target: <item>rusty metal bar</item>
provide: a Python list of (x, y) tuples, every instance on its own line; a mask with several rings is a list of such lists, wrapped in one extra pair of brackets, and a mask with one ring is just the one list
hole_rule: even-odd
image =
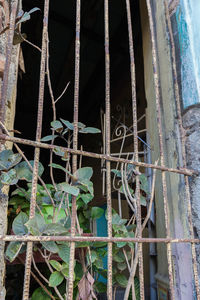
[[(139, 159), (138, 150), (138, 139), (137, 116), (137, 110), (136, 87), (136, 83), (135, 66), (134, 47), (133, 36), (132, 23), (131, 14), (130, 1), (126, 0), (127, 19), (128, 25), (129, 45), (130, 61), (131, 83), (132, 99), (133, 121), (133, 132), (134, 154), (134, 159), (137, 163)], [(137, 218), (137, 232), (138, 238), (142, 238), (141, 216), (140, 190), (140, 180), (138, 175), (136, 175), (136, 188), (135, 195), (137, 203), (136, 220)], [(139, 266), (140, 293), (140, 299), (143, 300), (145, 299), (144, 288), (144, 283), (143, 260), (143, 254), (142, 250), (143, 248), (142, 243), (138, 243), (137, 247)], [(140, 167), (136, 166), (136, 171), (139, 175), (139, 168)], [(133, 282), (134, 282), (134, 278), (130, 278), (133, 276), (130, 276), (129, 280)], [(127, 293), (129, 292), (128, 290)]]
[(0, 119), (4, 125), (5, 120), (6, 112), (5, 106), (6, 107), (7, 96), (8, 88), (9, 75), (11, 60), (12, 56), (13, 42), (14, 33), (16, 16), (18, 4), (18, 0), (16, 0), (12, 2), (11, 9), (10, 23), (6, 51), (6, 57), (5, 68), (3, 77), (3, 81), (1, 94), (0, 105)]
[[(153, 68), (154, 82), (156, 101), (156, 109), (158, 126), (159, 140), (160, 155), (161, 161), (161, 166), (165, 165), (164, 153), (163, 138), (162, 128), (161, 105), (160, 84), (158, 64), (158, 57), (156, 49), (156, 41), (155, 26), (152, 9), (151, 5), (150, 0), (146, 0), (149, 19), (149, 23), (151, 36), (152, 50), (152, 60)], [(163, 198), (164, 206), (165, 222), (165, 226), (167, 238), (170, 238), (169, 215), (169, 210), (167, 193), (166, 176), (165, 171), (162, 171), (162, 182)], [(171, 246), (170, 242), (166, 244), (167, 250), (168, 271), (169, 279), (169, 285), (170, 299), (175, 300), (174, 282), (172, 264), (172, 253)]]
[[(78, 147), (78, 123), (79, 101), (79, 92), (80, 70), (80, 32), (81, 10), (81, 0), (77, 0), (76, 3), (76, 30), (75, 53), (75, 72), (74, 95), (74, 117), (73, 121), (74, 126), (73, 137), (73, 150), (77, 151)], [(73, 300), (73, 291), (74, 271), (75, 249), (75, 242), (70, 243), (70, 252), (69, 271), (68, 294), (68, 295), (67, 299), (72, 300)], [(77, 213), (76, 208), (76, 198), (74, 195), (72, 198), (72, 202), (71, 225), (71, 237), (74, 237), (76, 232), (76, 217)], [(72, 163), (72, 167), (73, 173), (76, 172), (77, 168), (77, 154), (75, 153), (73, 154)]]
[[(180, 94), (178, 80), (176, 64), (176, 60), (175, 45), (173, 34), (172, 26), (170, 17), (169, 12), (168, 4), (166, 0), (164, 0), (165, 10), (166, 23), (168, 27), (170, 40), (171, 50), (172, 63), (172, 67), (174, 83), (174, 88), (175, 96), (177, 111), (177, 116), (181, 138), (181, 146), (183, 162), (183, 168), (187, 167), (186, 151), (185, 146), (185, 135), (183, 125), (182, 123), (181, 106)], [(189, 228), (189, 233), (191, 238), (194, 239), (194, 232), (192, 218), (192, 212), (190, 194), (189, 186), (189, 182), (187, 176), (184, 177), (185, 181), (185, 191), (187, 207), (188, 218)], [(197, 264), (196, 252), (194, 243), (193, 242), (191, 246), (192, 254), (192, 261), (194, 277), (196, 291), (198, 300), (200, 299), (200, 291)]]
[(0, 134), (0, 140), (5, 141), (10, 141), (16, 143), (45, 149), (50, 150), (54, 149), (59, 148), (66, 152), (79, 155), (93, 158), (98, 159), (102, 159), (107, 160), (113, 162), (118, 162), (126, 164), (131, 164), (137, 166), (146, 168), (150, 168), (159, 170), (164, 171), (190, 176), (198, 175), (198, 171), (192, 170), (186, 168), (182, 168), (176, 169), (158, 165), (145, 163), (141, 162), (134, 162), (136, 161), (126, 159), (113, 157), (109, 155), (99, 154), (80, 150), (76, 150), (56, 145), (51, 145), (44, 143), (14, 137), (5, 135), (4, 134)]
[[(38, 104), (37, 124), (36, 135), (36, 141), (39, 142), (41, 138), (42, 126), (43, 112), (44, 92), (45, 80), (46, 58), (47, 53), (48, 31), (48, 26), (49, 4), (49, 0), (45, 0), (44, 7), (43, 31), (42, 42), (42, 52), (41, 57), (40, 76), (39, 93)], [(38, 172), (40, 152), (40, 148), (36, 147), (35, 149), (34, 160), (33, 172), (32, 185), (31, 197), (30, 206), (30, 219), (34, 218), (35, 213), (36, 201), (37, 186), (38, 176)], [(30, 282), (31, 270), (33, 243), (28, 241), (27, 248), (25, 268), (24, 282), (23, 295), (23, 300), (29, 300), (29, 292)]]
[(56, 241), (77, 242), (104, 242), (108, 243), (119, 242), (123, 242), (144, 243), (200, 243), (200, 239), (182, 238), (172, 239), (174, 238), (135, 238), (127, 237), (106, 237), (86, 236), (88, 237), (82, 236), (73, 236), (75, 237), (67, 236), (39, 236), (23, 235), (25, 236), (17, 235), (7, 235), (5, 236), (0, 236), (0, 241), (3, 241), (7, 242), (11, 241), (32, 242), (39, 242)]
[[(110, 129), (110, 64), (109, 41), (109, 0), (104, 0), (104, 9), (105, 43), (105, 105), (106, 109), (105, 114), (105, 123), (106, 129), (105, 127), (106, 137), (106, 155), (110, 155), (110, 142), (111, 138)], [(111, 188), (111, 163), (107, 159), (106, 164), (106, 180), (107, 212), (108, 216), (107, 217), (107, 223), (108, 237), (112, 239), (112, 211)], [(108, 300), (113, 300), (112, 271), (112, 243), (110, 242), (108, 243), (108, 247), (107, 280), (107, 296)]]

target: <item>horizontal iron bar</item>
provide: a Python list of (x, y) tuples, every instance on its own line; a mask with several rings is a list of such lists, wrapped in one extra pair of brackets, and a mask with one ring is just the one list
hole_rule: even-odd
[(12, 142), (40, 148), (52, 150), (52, 149), (59, 148), (66, 152), (70, 153), (98, 159), (103, 159), (108, 161), (124, 163), (130, 164), (141, 167), (148, 168), (156, 169), (169, 172), (186, 175), (189, 176), (197, 175), (200, 174), (196, 171), (183, 168), (178, 169), (170, 168), (162, 166), (151, 164), (140, 162), (134, 162), (136, 161), (126, 159), (113, 157), (109, 155), (93, 153), (79, 150), (76, 150), (56, 145), (51, 145), (44, 143), (29, 140), (10, 136), (4, 134), (0, 134), (0, 140), (3, 141), (8, 141)]
[(7, 242), (11, 241), (32, 242), (39, 242), (56, 241), (77, 242), (107, 242), (105, 243), (114, 242), (123, 242), (144, 243), (200, 243), (200, 239), (181, 238), (177, 239), (169, 238), (136, 238), (114, 237), (103, 237), (81, 236), (73, 236), (75, 237), (67, 236), (36, 236), (26, 235), (22, 236), (18, 235), (7, 235), (5, 236), (0, 236), (0, 241), (4, 241)]

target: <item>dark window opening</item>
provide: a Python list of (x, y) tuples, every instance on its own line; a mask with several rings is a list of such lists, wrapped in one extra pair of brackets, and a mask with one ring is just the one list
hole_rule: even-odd
[[(91, 127), (102, 129), (101, 114), (105, 108), (105, 84), (104, 21), (103, 17), (104, 9), (104, 4), (102, 0), (96, 1), (91, 0), (82, 3), (81, 26), (81, 46), (79, 114), (79, 121)], [(56, 105), (57, 115), (57, 121), (61, 118), (73, 122), (74, 75), (75, 29), (75, 1), (69, 0), (62, 3), (55, 1), (51, 2), (49, 18), (49, 68), (52, 87), (55, 99), (60, 96), (68, 83), (68, 88)], [(120, 115), (119, 106), (122, 112), (120, 122), (128, 128), (132, 126), (132, 113), (130, 67), (129, 48), (125, 2), (114, 0), (110, 2), (110, 47), (111, 69), (110, 73), (111, 79), (111, 133), (114, 131)], [(22, 46), (25, 69), (24, 75), (21, 70), (18, 82), (18, 89), (15, 124), (15, 129), (22, 133), (20, 137), (27, 139), (34, 140), (37, 123), (37, 109), (40, 67), (40, 52), (35, 48), (24, 42)], [(131, 7), (134, 37), (136, 72), (136, 85), (138, 109), (138, 119), (143, 116), (145, 112), (146, 102), (144, 89), (142, 37), (140, 22), (140, 16), (139, 1), (131, 1)], [(41, 48), (42, 22), (42, 13), (38, 12), (31, 16), (31, 20), (22, 26), (22, 32), (27, 33), (27, 39), (34, 44)], [(83, 165), (89, 165), (93, 167), (94, 175), (95, 196), (93, 202), (97, 207), (105, 204), (105, 197), (102, 193), (102, 163), (89, 158), (83, 158)], [(8, 292), (8, 299), (13, 299), (13, 293), (16, 299), (22, 299), (22, 282), (19, 290), (19, 278), (23, 278), (23, 266), (8, 266), (7, 278)], [(103, 139), (102, 134), (94, 135), (83, 135), (79, 134), (79, 148), (82, 144), (84, 150), (97, 153), (103, 153)], [(46, 79), (42, 137), (51, 134), (50, 123), (53, 119), (52, 106), (48, 85)], [(49, 163), (49, 151), (42, 150), (40, 160), (47, 167)], [(129, 152), (133, 147), (133, 139), (130, 135), (125, 141), (124, 148)], [(34, 149), (27, 146), (21, 146), (29, 159), (33, 159)], [(140, 151), (144, 149), (144, 142), (147, 142), (145, 130), (140, 136)], [(23, 0), (23, 8), (25, 12), (32, 8), (32, 3), (27, 0)], [(111, 146), (111, 153), (117, 153), (121, 147), (121, 142)], [(138, 131), (146, 129), (145, 117), (138, 124)], [(34, 6), (43, 9), (41, 1), (34, 1)], [(50, 181), (48, 169), (44, 174), (45, 182)], [(31, 289), (35, 290), (36, 282), (32, 281)], [(17, 275), (14, 281), (11, 277), (14, 271)], [(148, 276), (145, 275), (147, 284), (148, 286)], [(16, 283), (19, 293), (16, 294)], [(126, 214), (130, 213), (128, 207)], [(113, 199), (117, 194), (113, 193)], [(60, 145), (64, 145), (61, 141)]]

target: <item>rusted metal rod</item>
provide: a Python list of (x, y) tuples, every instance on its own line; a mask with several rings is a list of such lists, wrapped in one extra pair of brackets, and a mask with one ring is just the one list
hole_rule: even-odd
[(80, 150), (76, 150), (56, 145), (51, 145), (44, 143), (19, 138), (5, 135), (6, 134), (0, 134), (0, 140), (5, 141), (10, 141), (16, 143), (45, 149), (50, 150), (54, 149), (59, 148), (64, 151), (70, 153), (93, 158), (98, 159), (102, 159), (107, 160), (113, 162), (118, 162), (127, 164), (131, 164), (137, 166), (146, 168), (150, 168), (179, 174), (190, 176), (198, 175), (197, 171), (184, 168), (175, 169), (173, 168), (168, 168), (164, 166), (162, 166), (151, 164), (140, 162), (138, 162), (131, 160), (120, 158), (113, 157), (109, 155), (103, 154), (99, 154)]
[(73, 237), (69, 236), (36, 236), (26, 235), (22, 236), (18, 235), (8, 235), (4, 236), (0, 236), (0, 241), (4, 241), (7, 242), (11, 241), (32, 242), (39, 242), (56, 241), (77, 242), (104, 242), (108, 243), (119, 242), (124, 242), (143, 243), (200, 243), (200, 239), (182, 238), (172, 239), (174, 238), (141, 238), (111, 237), (106, 237), (76, 236)]
[[(106, 145), (106, 155), (110, 156), (110, 142), (111, 138), (110, 127), (111, 126), (110, 121), (110, 57), (109, 46), (110, 42), (109, 35), (109, 0), (104, 0), (104, 13), (105, 47), (105, 109), (106, 107), (105, 116), (105, 123)], [(106, 160), (106, 186), (107, 208), (107, 223), (108, 237), (112, 239), (112, 209), (111, 186), (111, 165), (110, 160)], [(112, 243), (108, 242), (108, 250), (107, 273), (107, 296), (108, 300), (112, 300), (113, 298), (112, 269)]]
[[(38, 103), (37, 122), (36, 137), (36, 141), (39, 142), (41, 138), (42, 127), (43, 113), (44, 92), (45, 82), (46, 60), (47, 51), (48, 31), (48, 26), (49, 4), (49, 0), (45, 0), (44, 5), (43, 31), (42, 40), (42, 49), (40, 69), (40, 75), (39, 92)], [(40, 152), (40, 148), (37, 147), (35, 148), (34, 159), (32, 186), (30, 204), (30, 213), (29, 217), (30, 219), (34, 218), (35, 214), (36, 202), (37, 187), (38, 175), (39, 162)], [(27, 247), (26, 257), (25, 270), (24, 281), (23, 296), (23, 300), (29, 300), (29, 294), (31, 271), (33, 244), (32, 242), (28, 242)]]
[[(80, 74), (80, 35), (81, 23), (80, 25), (81, 19), (81, 0), (77, 0), (76, 3), (76, 29), (75, 52), (75, 71), (74, 94), (74, 113), (73, 122), (74, 126), (73, 137), (73, 150), (77, 152), (78, 146), (78, 124), (79, 102), (79, 96)], [(75, 250), (75, 242), (70, 243), (70, 249), (69, 272), (69, 277), (67, 293), (68, 293), (67, 298), (67, 299), (72, 300), (73, 300), (73, 294), (74, 272)], [(76, 218), (77, 214), (76, 203), (76, 198), (74, 195), (72, 198), (71, 227), (71, 237), (74, 237), (76, 232)], [(73, 153), (72, 162), (72, 167), (73, 173), (76, 172), (77, 168), (77, 153), (75, 152)]]
[[(130, 1), (126, 0), (127, 19), (128, 27), (129, 44), (130, 64), (131, 81), (132, 103), (133, 126), (133, 133), (134, 155), (134, 159), (137, 163), (139, 161), (138, 148), (138, 141), (137, 114), (137, 110), (136, 87), (136, 82), (135, 67), (134, 44), (133, 38), (132, 21), (131, 14)], [(142, 248), (143, 250), (142, 242), (137, 245), (136, 255), (138, 255), (139, 269), (140, 291), (140, 299), (143, 300), (145, 299), (144, 288), (144, 283), (143, 260), (143, 253)], [(135, 195), (137, 203), (136, 217), (137, 223), (137, 228), (138, 238), (142, 237), (141, 217), (141, 213), (140, 190), (140, 180), (138, 174), (136, 177), (136, 186)], [(134, 282), (134, 274), (132, 277), (132, 271), (131, 269), (129, 280), (129, 285), (131, 288), (131, 282)], [(126, 289), (125, 295), (124, 299), (128, 299), (130, 291), (130, 289)], [(136, 166), (137, 173), (139, 173), (139, 168), (140, 167)], [(133, 267), (135, 265), (132, 265), (132, 269)]]

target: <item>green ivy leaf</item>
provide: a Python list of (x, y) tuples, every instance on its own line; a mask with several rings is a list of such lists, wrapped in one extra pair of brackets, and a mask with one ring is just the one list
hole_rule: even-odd
[(51, 300), (51, 299), (46, 293), (44, 289), (40, 287), (41, 288), (38, 288), (34, 291), (32, 295), (31, 300)]
[(135, 276), (134, 280), (135, 288), (135, 292), (136, 300), (140, 300), (141, 299), (140, 296), (140, 283), (139, 278)]
[(93, 247), (97, 248), (100, 249), (98, 248), (103, 248), (107, 246), (107, 243), (105, 242), (94, 242), (93, 245)]
[(105, 293), (107, 290), (107, 285), (102, 282), (98, 281), (100, 282), (96, 281), (94, 285), (95, 286), (95, 290), (99, 293)]
[(54, 168), (59, 169), (63, 171), (71, 176), (72, 176), (72, 174), (62, 166), (58, 164), (53, 163), (48, 165)]
[(116, 213), (112, 215), (112, 224), (115, 225), (125, 225), (127, 221), (126, 219), (121, 219), (121, 217)]
[(65, 153), (62, 149), (63, 148), (57, 147), (55, 148), (54, 148), (53, 152), (57, 155), (62, 157), (66, 154)]
[(127, 269), (127, 264), (125, 263), (117, 263), (117, 268), (121, 271), (123, 271)]
[(41, 10), (37, 7), (33, 8), (28, 12), (28, 14), (32, 14), (34, 12), (39, 11)]
[(15, 218), (12, 224), (12, 229), (15, 235), (24, 235), (28, 233), (28, 230), (26, 226), (25, 225), (26, 222), (28, 222), (28, 217), (26, 213), (22, 212), (20, 212)]
[(140, 189), (143, 190), (147, 195), (149, 193), (149, 189), (148, 182), (147, 178), (145, 174), (141, 174), (139, 177), (140, 181)]
[(104, 209), (97, 207), (92, 207), (91, 212), (91, 218), (93, 219), (97, 219), (101, 217), (101, 215), (102, 217), (104, 213)]
[(140, 202), (142, 206), (147, 206), (146, 198), (144, 196), (140, 195)]
[(96, 251), (92, 250), (91, 251), (87, 253), (87, 258), (88, 264), (93, 263), (98, 259), (98, 255), (97, 255)]
[(89, 133), (92, 134), (102, 133), (100, 132), (102, 131), (96, 128), (90, 127), (86, 127), (82, 129), (78, 132), (87, 134)]
[(69, 277), (69, 269), (70, 268), (66, 267), (62, 269), (61, 272), (65, 277)]
[(63, 130), (63, 126), (61, 122), (57, 120), (53, 121), (51, 123), (52, 128), (57, 132), (61, 132)]
[(81, 185), (79, 185), (79, 188), (84, 191), (87, 192), (89, 192), (93, 197), (94, 195), (94, 191), (93, 184), (90, 180), (86, 179), (87, 180), (82, 180), (81, 183)]
[(19, 20), (20, 21), (16, 22), (16, 26), (19, 25), (19, 24), (27, 21), (30, 20), (31, 16), (29, 15), (36, 11), (40, 10), (40, 9), (36, 7), (32, 9), (28, 12), (25, 12)]
[(6, 250), (5, 255), (7, 259), (11, 262), (13, 262), (18, 255), (23, 245), (23, 243), (19, 242), (10, 242)]
[(24, 197), (26, 194), (26, 190), (22, 188), (19, 189), (20, 188), (15, 189), (11, 194), (11, 196), (17, 195), (24, 198)]
[(49, 223), (51, 224), (47, 224), (44, 229), (42, 233), (46, 235), (60, 235), (68, 233), (67, 229), (62, 225), (58, 223)]
[(74, 173), (74, 177), (78, 179), (78, 181), (82, 183), (82, 181), (85, 182), (85, 180), (90, 180), (93, 174), (93, 171), (91, 167), (84, 167), (79, 169)]
[(126, 287), (128, 283), (128, 281), (125, 275), (123, 274), (118, 273), (118, 274), (115, 275), (115, 278), (117, 282), (121, 287), (126, 288)]
[(15, 170), (16, 169), (11, 169), (7, 172), (2, 172), (1, 176), (0, 177), (0, 182), (5, 185), (15, 185), (18, 181), (17, 174)]
[(115, 253), (113, 256), (113, 261), (120, 263), (123, 263), (125, 260), (125, 258), (122, 252), (117, 252), (119, 253)]
[(8, 170), (16, 165), (21, 161), (22, 157), (20, 154), (14, 154), (12, 150), (4, 150), (0, 152), (0, 171), (4, 170)]
[[(119, 248), (123, 248), (126, 244), (126, 242), (116, 242), (117, 247)], [(122, 234), (115, 234), (115, 237), (122, 237)]]
[(58, 262), (54, 260), (50, 260), (49, 262), (56, 271), (61, 271), (62, 267), (62, 265)]
[(81, 129), (85, 128), (87, 126), (81, 122), (78, 122), (78, 128)]
[(60, 257), (65, 263), (69, 264), (70, 256), (70, 247), (66, 244), (60, 244), (62, 245), (58, 245), (58, 253)]
[(25, 225), (28, 229), (31, 234), (34, 235), (41, 235), (45, 229), (46, 227), (45, 219), (40, 215), (38, 214), (36, 214), (34, 218), (30, 219)]
[(97, 268), (98, 269), (103, 269), (104, 267), (103, 268), (103, 263), (102, 259), (99, 259), (95, 260), (94, 264)]
[(50, 252), (54, 253), (58, 253), (58, 249), (59, 251), (57, 244), (53, 241), (50, 241), (46, 242), (41, 242), (42, 246)]
[(62, 275), (60, 272), (56, 271), (52, 273), (49, 279), (49, 286), (51, 287), (55, 287), (61, 284), (64, 279), (63, 273)]
[(75, 268), (74, 269), (76, 277), (77, 280), (81, 280), (81, 277), (82, 279), (84, 272), (83, 274), (83, 269), (81, 264), (77, 262), (76, 263)]
[[(131, 242), (128, 242), (129, 247), (132, 249), (136, 248), (135, 247), (135, 243)], [(128, 236), (132, 238), (136, 237), (135, 236), (134, 232), (128, 232)]]
[(87, 193), (88, 194), (81, 194), (80, 196), (83, 201), (86, 205), (93, 199), (93, 196), (91, 194)]
[(75, 187), (76, 186), (71, 186), (71, 185), (65, 182), (61, 183), (58, 185), (58, 187), (59, 189), (65, 192), (74, 196), (78, 196), (79, 192), (80, 192), (79, 188)]
[[(18, 179), (23, 180), (27, 180), (25, 181), (31, 182), (32, 180), (32, 173), (34, 173), (30, 169), (26, 161), (24, 161), (15, 166), (15, 171), (16, 169)], [(39, 161), (38, 174), (40, 177), (43, 173), (44, 171), (44, 167), (43, 166)], [(34, 165), (34, 161), (29, 161), (29, 162), (33, 168)]]
[(39, 141), (44, 142), (51, 141), (57, 137), (59, 136), (57, 135), (49, 135), (44, 137)]
[(74, 130), (74, 125), (68, 121), (61, 118), (60, 119), (65, 126), (70, 130)]

